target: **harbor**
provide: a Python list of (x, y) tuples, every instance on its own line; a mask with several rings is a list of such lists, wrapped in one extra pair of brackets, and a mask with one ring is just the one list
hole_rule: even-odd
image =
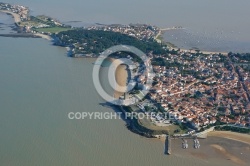
[(164, 146), (164, 150), (165, 148), (164, 154), (169, 155), (173, 154), (172, 153), (172, 147), (170, 146), (176, 145), (171, 143), (171, 139), (175, 140), (177, 139), (181, 139), (182, 141), (181, 145), (182, 149), (188, 149), (189, 147), (188, 139), (189, 140), (193, 140), (193, 148), (195, 149), (199, 149), (200, 147), (200, 142), (196, 136), (185, 136), (187, 137), (182, 136), (178, 136), (172, 137), (168, 135), (166, 135), (165, 143)]

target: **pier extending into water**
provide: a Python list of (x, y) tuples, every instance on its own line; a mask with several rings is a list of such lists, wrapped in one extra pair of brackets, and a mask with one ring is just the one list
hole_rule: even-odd
[[(164, 148), (165, 148), (164, 153), (164, 154), (169, 155), (172, 153), (171, 148), (171, 139), (182, 139), (182, 148), (184, 149), (188, 149), (189, 145), (188, 144), (188, 139), (191, 140), (189, 139), (193, 140), (193, 148), (198, 149), (200, 148), (200, 143), (198, 139), (197, 135), (192, 135), (180, 136), (182, 135), (178, 136), (172, 136), (172, 137), (168, 135), (166, 135), (165, 143)], [(200, 139), (202, 139), (201, 137)]]
[(175, 30), (182, 29), (186, 29), (180, 26), (175, 26), (173, 27), (163, 28), (159, 29), (162, 31)]
[(167, 135), (166, 137), (165, 144), (165, 150), (164, 154), (170, 155), (171, 153), (171, 137)]

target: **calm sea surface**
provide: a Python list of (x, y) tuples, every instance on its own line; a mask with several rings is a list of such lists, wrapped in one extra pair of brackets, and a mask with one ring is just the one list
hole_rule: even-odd
[[(144, 166), (183, 165), (193, 166), (208, 165), (227, 165), (228, 163), (209, 162), (187, 156), (183, 156), (176, 154), (169, 156), (163, 154), (164, 148), (162, 142), (143, 138), (127, 130), (123, 121), (119, 119), (107, 120), (68, 120), (68, 112), (95, 112), (99, 111), (108, 112), (113, 112), (111, 108), (104, 107), (100, 104), (105, 102), (99, 96), (95, 90), (92, 81), (92, 75), (93, 61), (89, 59), (75, 59), (67, 57), (65, 48), (52, 46), (50, 42), (42, 39), (8, 38), (0, 37), (0, 131), (1, 135), (0, 140), (0, 166), (31, 166), (35, 165), (48, 166), (99, 166), (103, 165), (116, 166), (125, 166), (130, 165), (137, 166), (146, 165)], [(132, 22), (136, 20), (128, 20), (127, 12), (123, 11), (123, 6), (117, 6), (119, 1), (114, 1), (114, 4), (102, 2), (96, 9), (92, 1), (87, 2), (81, 1), (76, 2), (70, 1), (52, 2), (54, 1), (33, 1), (23, 0), (18, 4), (23, 4), (29, 6), (38, 13), (52, 15), (64, 20), (74, 20), (75, 11), (73, 7), (82, 14), (76, 15), (75, 21), (81, 19), (85, 22), (93, 21), (100, 22), (97, 18), (99, 13), (109, 11), (101, 8), (114, 9), (113, 14), (116, 10), (121, 14), (113, 16), (122, 22)], [(11, 23), (10, 17), (0, 14), (0, 23)], [(140, 17), (146, 19), (145, 12), (151, 8), (146, 9), (142, 7), (139, 11)], [(0, 32), (5, 33), (10, 31), (7, 26), (0, 25)], [(94, 9), (87, 12), (98, 13), (93, 17), (84, 14), (89, 7)], [(147, 2), (155, 7), (161, 7), (158, 3)], [(132, 4), (132, 13), (135, 12), (135, 8)], [(166, 23), (171, 18), (166, 18)], [(154, 19), (165, 18), (163, 16)], [(126, 2), (131, 5), (132, 1)], [(84, 19), (89, 17), (90, 20)]]
[(193, 158), (189, 156), (182, 156), (175, 154), (169, 156), (163, 155), (164, 145), (162, 142), (143, 138), (128, 131), (123, 120), (118, 119), (108, 120), (68, 120), (68, 112), (113, 112), (113, 110), (100, 105), (103, 101), (96, 92), (92, 82), (92, 61), (87, 59), (74, 59), (66, 56), (66, 50), (63, 48), (51, 46), (49, 42), (43, 39), (6, 38), (0, 37), (0, 131), (1, 135), (0, 140), (0, 165), (5, 166), (31, 166), (35, 165), (42, 166), (104, 166), (125, 166), (129, 165), (138, 166), (186, 165), (191, 166), (209, 165), (208, 162)]
[(201, 161), (193, 161), (184, 157), (166, 157), (163, 153), (164, 150), (163, 143), (146, 139), (132, 133), (126, 129), (125, 124), (122, 120), (68, 120), (68, 112), (95, 112), (99, 111), (108, 112), (113, 112), (113, 110), (100, 105), (103, 101), (96, 92), (92, 82), (92, 69), (93, 65), (91, 61), (86, 59), (73, 59), (66, 56), (66, 50), (62, 48), (51, 46), (48, 41), (41, 39), (22, 39), (6, 38), (0, 37), (0, 106), (0, 131), (1, 135), (0, 140), (0, 165), (4, 166), (9, 165), (14, 166), (43, 165), (64, 166), (74, 165), (95, 166), (108, 165), (112, 166), (121, 165), (163, 165), (167, 163), (175, 165), (179, 165), (190, 162), (190, 165), (200, 165)]

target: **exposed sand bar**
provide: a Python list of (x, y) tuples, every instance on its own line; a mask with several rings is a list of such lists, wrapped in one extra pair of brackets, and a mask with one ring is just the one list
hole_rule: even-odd
[(211, 131), (213, 132), (209, 132), (208, 135), (209, 136), (213, 136), (220, 137), (233, 140), (248, 144), (249, 146), (250, 144), (250, 135), (246, 134), (236, 133), (237, 132), (223, 131)]
[[(218, 165), (243, 166), (248, 164), (250, 160), (249, 156), (250, 148), (250, 147), (244, 143), (237, 141), (215, 136), (211, 136), (205, 139), (199, 139), (201, 145), (202, 146), (198, 149), (193, 148), (193, 139), (187, 139), (187, 141), (189, 145), (188, 149), (183, 149), (181, 145), (182, 145), (183, 140), (181, 139), (172, 139), (172, 144), (171, 146), (173, 155), (183, 156), (190, 157), (194, 157), (194, 159), (199, 159), (203, 160), (211, 165)], [(163, 141), (163, 145), (165, 141), (162, 136), (161, 140)]]
[(0, 12), (11, 14), (13, 16), (15, 23), (21, 22), (21, 19), (19, 15), (10, 11), (6, 10), (0, 10)]
[[(115, 75), (115, 79), (118, 85), (121, 86), (126, 86), (127, 82), (128, 74), (127, 70), (127, 66), (125, 65), (120, 65), (116, 62), (118, 61), (114, 61), (117, 59), (110, 58), (110, 60), (116, 67)], [(114, 92), (114, 97), (117, 98), (118, 98), (124, 94), (122, 91), (121, 93), (122, 89), (118, 89), (120, 88), (116, 86), (116, 88)]]
[(225, 157), (229, 159), (238, 165), (245, 165), (246, 163), (242, 160), (236, 156), (233, 155), (224, 148), (222, 146), (215, 144), (210, 145), (219, 153), (225, 156)]

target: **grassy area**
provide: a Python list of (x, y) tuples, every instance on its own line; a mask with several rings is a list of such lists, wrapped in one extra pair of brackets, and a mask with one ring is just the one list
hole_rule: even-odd
[(22, 21), (21, 23), (20, 21), (20, 26), (32, 26), (30, 27), (34, 26), (38, 26), (40, 24), (38, 22), (32, 21)]
[(37, 28), (36, 30), (39, 32), (54, 33), (58, 33), (64, 31), (70, 30), (72, 28), (58, 27), (53, 27), (49, 28)]
[(143, 118), (145, 119), (139, 119), (138, 122), (140, 125), (148, 129), (156, 131), (166, 131), (171, 135), (173, 135), (175, 130), (179, 129), (177, 130), (181, 131), (175, 134), (184, 134), (185, 132), (184, 130), (180, 130), (182, 129), (177, 125), (172, 124), (172, 125), (161, 127), (162, 126), (157, 126), (152, 123), (151, 122), (149, 119)]

